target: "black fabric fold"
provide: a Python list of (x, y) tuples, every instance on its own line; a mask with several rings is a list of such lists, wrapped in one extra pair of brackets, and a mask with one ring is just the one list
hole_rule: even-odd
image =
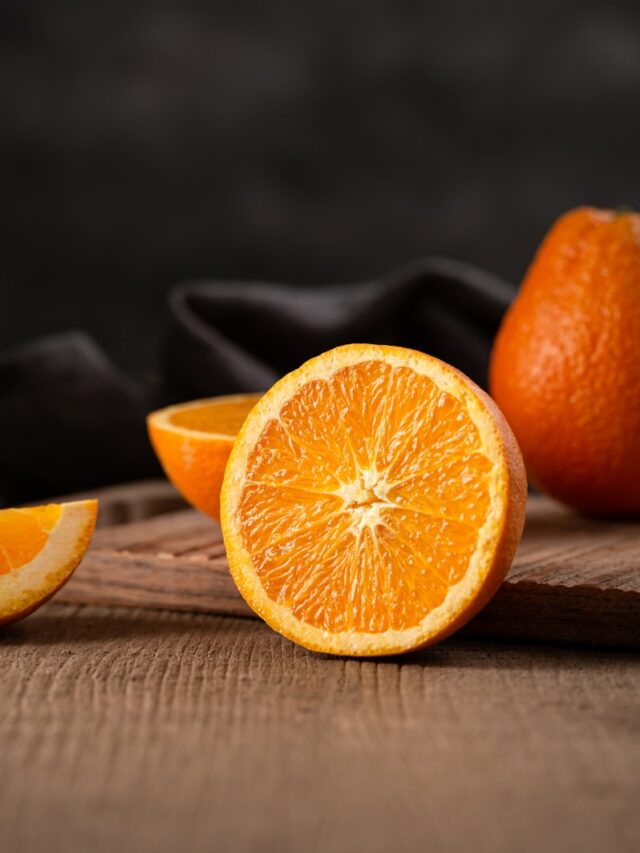
[(147, 412), (160, 405), (198, 397), (268, 388), (277, 378), (323, 350), (348, 342), (392, 343), (424, 350), (457, 366), (481, 385), (485, 385), (491, 342), (503, 314), (514, 295), (513, 288), (492, 275), (456, 261), (436, 258), (416, 261), (376, 280), (348, 284), (307, 287), (246, 282), (198, 281), (177, 285), (169, 295), (169, 334), (158, 377), (139, 381), (119, 371), (92, 340), (78, 332), (46, 338), (16, 349), (0, 357), (0, 497), (6, 503), (153, 475), (159, 469), (147, 442), (144, 418)]
[(144, 416), (154, 401), (150, 389), (119, 372), (95, 343), (83, 333), (72, 332), (41, 339), (15, 349), (0, 358), (0, 485), (4, 501), (21, 501), (146, 476), (157, 467), (146, 438)]
[(513, 296), (513, 289), (498, 278), (457, 261), (434, 259), (415, 262), (379, 280), (314, 288), (231, 282), (193, 282), (177, 286), (170, 296), (172, 325), (164, 372), (176, 392), (195, 396), (269, 388), (278, 377), (317, 353), (346, 342), (392, 343), (422, 349), (451, 362), (484, 386), (491, 341), (501, 318)]

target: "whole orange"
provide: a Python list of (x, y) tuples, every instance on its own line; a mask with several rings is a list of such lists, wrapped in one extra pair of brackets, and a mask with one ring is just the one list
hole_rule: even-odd
[(531, 480), (543, 491), (577, 509), (588, 513), (634, 515), (640, 514), (640, 214), (580, 207), (562, 216), (548, 234), (529, 269), (518, 296), (505, 317), (494, 344), (490, 370), (490, 389), (519, 441)]

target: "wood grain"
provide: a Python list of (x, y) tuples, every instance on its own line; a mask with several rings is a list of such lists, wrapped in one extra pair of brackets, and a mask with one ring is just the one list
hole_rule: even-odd
[(49, 605), (28, 619), (0, 632), (0, 820), (2, 853), (129, 853), (228, 853), (389, 853), (453, 853), (469, 849), (481, 853), (636, 853), (640, 844), (640, 655), (628, 652), (516, 646), (456, 638), (427, 651), (391, 661), (343, 660), (307, 653), (254, 620), (166, 612)]
[[(640, 648), (640, 524), (601, 522), (582, 518), (543, 498), (530, 498), (524, 537), (509, 576), (492, 602), (464, 629), (470, 635), (522, 641), (562, 642)], [(192, 509), (174, 510), (183, 505), (166, 485), (145, 484), (110, 490), (101, 499), (102, 522), (108, 524), (97, 532), (88, 557), (56, 600), (72, 603), (121, 605), (247, 616), (253, 615), (238, 594), (228, 571), (219, 527)]]

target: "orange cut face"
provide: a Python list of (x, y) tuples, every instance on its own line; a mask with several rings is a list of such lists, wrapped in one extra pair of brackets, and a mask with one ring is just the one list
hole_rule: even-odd
[(353, 344), (324, 353), (277, 382), (250, 412), (231, 451), (222, 488), (222, 527), (231, 573), (246, 602), (275, 629), (309, 649), (339, 654), (360, 655), (393, 654), (435, 642), (462, 625), (489, 600), (506, 574), (521, 535), (526, 501), (526, 480), (520, 452), (505, 419), (487, 395), (455, 369), (425, 354), (396, 347)]
[(61, 513), (61, 505), (49, 505), (41, 507), (7, 510), (0, 512), (0, 574), (6, 574), (27, 564), (32, 561), (48, 542), (49, 534), (57, 524)]
[(249, 395), (245, 397), (231, 397), (214, 405), (212, 401), (194, 405), (187, 404), (183, 407), (175, 407), (175, 411), (169, 416), (169, 421), (172, 425), (190, 430), (213, 434), (235, 437), (238, 433), (248, 413), (259, 397), (259, 395)]
[(82, 559), (89, 545), (97, 518), (97, 502), (92, 499), (61, 504), (0, 510), (0, 626), (22, 619), (52, 597), (69, 578)]
[(380, 361), (367, 361), (341, 369), (328, 379), (306, 382), (281, 408), (278, 419), (269, 420), (248, 457), (245, 484), (239, 504), (239, 522), (258, 577), (268, 597), (290, 609), (297, 619), (322, 630), (377, 633), (414, 627), (444, 600), (450, 587), (464, 578), (490, 507), (489, 478), (493, 466), (483, 453), (480, 434), (464, 405), (429, 378), (405, 367), (393, 367)]

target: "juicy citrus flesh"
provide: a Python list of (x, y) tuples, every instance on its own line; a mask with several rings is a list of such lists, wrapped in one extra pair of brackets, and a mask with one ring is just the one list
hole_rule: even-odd
[(95, 526), (98, 502), (91, 500), (24, 508), (0, 510), (0, 624), (15, 621), (31, 612), (47, 600), (66, 582), (80, 562), (89, 544)]
[(261, 395), (235, 396), (215, 399), (209, 401), (195, 402), (182, 407), (177, 407), (168, 414), (168, 420), (171, 425), (189, 430), (235, 438), (254, 404)]
[[(482, 406), (469, 381), (434, 359), (397, 348), (356, 346), (334, 350), (334, 369), (323, 370), (322, 357), (281, 395), (276, 386), (248, 420), (230, 462), (223, 490), (223, 524), (232, 572), (252, 607), (258, 602), (251, 588), (251, 575), (258, 582), (263, 616), (281, 631), (283, 611), (290, 626), (282, 632), (313, 649), (383, 654), (390, 634), (398, 652), (426, 640), (419, 630), (433, 613), (448, 611), (447, 626), (472, 605), (493, 565), (495, 548), (504, 524), (505, 464), (494, 437), (476, 417)], [(342, 635), (344, 643), (325, 642)], [(340, 353), (353, 363), (340, 364)]]
[(17, 569), (33, 560), (46, 544), (50, 533), (55, 527), (61, 515), (61, 507), (54, 504), (36, 508), (10, 509), (0, 511), (0, 574), (7, 574), (11, 571)]
[(246, 417), (261, 395), (253, 394), (220, 397), (180, 404), (152, 413), (148, 418), (148, 427), (152, 444), (167, 476), (186, 500), (206, 514), (218, 520), (220, 509), (220, 492), (226, 463), (235, 439)]

